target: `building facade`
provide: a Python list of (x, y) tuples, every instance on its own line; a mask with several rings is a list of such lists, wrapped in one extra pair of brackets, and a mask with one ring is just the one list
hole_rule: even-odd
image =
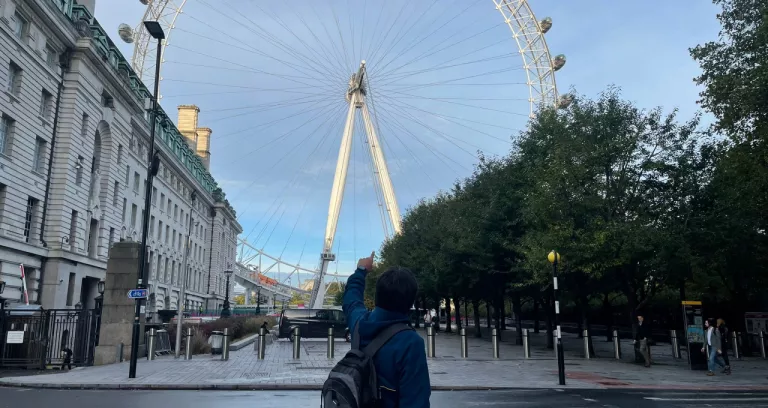
[[(41, 304), (45, 308), (94, 307), (98, 281), (105, 278), (110, 245), (120, 240), (141, 241), (150, 136), (150, 115), (146, 108), (150, 93), (92, 15), (93, 2), (82, 6), (71, 0), (0, 0), (0, 249), (0, 278), (8, 284), (2, 296), (9, 303), (25, 302)], [(180, 128), (160, 109), (155, 141), (161, 164), (152, 186), (148, 246), (150, 300), (148, 311), (175, 309), (183, 278), (186, 274), (187, 296), (183, 303), (189, 309), (222, 307), (225, 290), (224, 272), (235, 264), (237, 237), (242, 231), (234, 211), (209, 172), (209, 128), (197, 128), (197, 107), (184, 105), (178, 109)]]

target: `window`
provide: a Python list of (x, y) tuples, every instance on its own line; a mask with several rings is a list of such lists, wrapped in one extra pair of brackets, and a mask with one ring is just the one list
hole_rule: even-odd
[(35, 222), (36, 215), (39, 201), (32, 197), (28, 197), (25, 217), (24, 232), (25, 242), (30, 242), (30, 236), (32, 235)]
[(16, 96), (18, 96), (20, 92), (23, 73), (23, 70), (17, 65), (11, 62), (9, 66), (9, 72), (7, 86), (7, 91)]
[(160, 200), (161, 206), (160, 210), (162, 213), (162, 203), (166, 202), (165, 201), (165, 194), (163, 193), (161, 193)]
[(54, 68), (56, 67), (57, 59), (57, 53), (55, 49), (49, 45), (47, 45), (46, 48), (45, 52), (46, 56), (46, 63), (49, 67)]
[(45, 161), (45, 155), (47, 147), (47, 142), (43, 139), (37, 136), (36, 140), (34, 157), (33, 166), (33, 171), (40, 173), (44, 173)]
[(168, 258), (165, 259), (164, 272), (164, 282), (167, 282), (169, 279), (169, 262), (170, 262)]
[(167, 208), (166, 210), (168, 215), (170, 216), (172, 203), (171, 199), (168, 199), (167, 202)]
[(75, 166), (76, 168), (76, 185), (80, 185), (82, 181), (83, 167), (82, 162), (83, 164), (84, 159), (82, 156), (78, 156), (77, 162)]
[(129, 185), (130, 181), (130, 166), (128, 165), (126, 166), (125, 181), (126, 187)]
[(119, 199), (119, 189), (120, 189), (118, 180), (114, 182), (113, 193), (113, 197), (112, 206), (117, 207)]
[(0, 118), (0, 154), (8, 154), (10, 150), (10, 145), (12, 137), (15, 127), (15, 121), (6, 115), (2, 115)]
[(166, 225), (165, 232), (165, 242), (167, 245), (169, 241), (170, 231), (170, 226)]
[(153, 187), (152, 192), (152, 205), (155, 206), (156, 206), (157, 200), (157, 188), (155, 187)]
[(101, 103), (102, 107), (114, 108), (114, 100), (111, 95), (105, 91), (103, 91), (101, 97)]
[(149, 233), (151, 237), (154, 232), (155, 220), (155, 217), (153, 216), (151, 216), (150, 224), (150, 228)]
[(119, 144), (118, 143), (117, 160), (117, 164), (122, 164), (123, 156), (123, 146)]
[(131, 211), (131, 220), (130, 224), (132, 228), (135, 228), (136, 224), (137, 213), (138, 209), (136, 205), (137, 204), (132, 204)]
[(73, 306), (76, 274), (74, 273), (69, 273), (66, 304), (68, 306)]
[(28, 29), (28, 23), (26, 19), (17, 12), (13, 16), (11, 23), (14, 35), (19, 39), (22, 40)]
[(161, 241), (162, 237), (163, 222), (161, 221), (159, 221), (158, 226), (158, 232), (157, 237), (158, 241)]
[(72, 210), (70, 223), (69, 240), (70, 246), (73, 251), (77, 249), (77, 233), (78, 213), (76, 210)]
[(97, 219), (91, 219), (90, 224), (88, 242), (88, 256), (93, 257), (97, 255), (98, 249), (98, 240), (99, 228)]
[(173, 231), (171, 247), (174, 248), (176, 247), (176, 239), (177, 233), (175, 229)]
[(85, 113), (83, 113), (81, 123), (81, 137), (86, 138), (88, 134), (89, 120), (89, 115)]
[(122, 221), (124, 224), (126, 216), (127, 200), (126, 198), (123, 198), (122, 211)]
[(134, 172), (134, 176), (133, 191), (138, 194), (139, 188), (140, 177), (138, 172)]
[(51, 113), (53, 109), (53, 98), (52, 94), (47, 91), (43, 89), (41, 95), (40, 116), (45, 120), (49, 120), (51, 116)]
[(178, 222), (178, 205), (174, 205), (174, 222)]
[(109, 233), (109, 239), (108, 248), (111, 248), (113, 243), (114, 243), (115, 237), (115, 228), (110, 228)]

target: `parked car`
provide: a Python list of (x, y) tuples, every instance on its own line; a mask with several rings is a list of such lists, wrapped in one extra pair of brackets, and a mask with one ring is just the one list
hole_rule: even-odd
[(342, 310), (338, 309), (286, 309), (282, 311), (279, 322), (278, 338), (286, 338), (293, 341), (292, 332), (294, 327), (300, 327), (300, 334), (302, 338), (323, 338), (327, 337), (329, 328), (333, 328), (335, 337), (340, 338), (344, 338), (348, 343), (350, 340), (350, 333), (347, 327), (346, 318)]

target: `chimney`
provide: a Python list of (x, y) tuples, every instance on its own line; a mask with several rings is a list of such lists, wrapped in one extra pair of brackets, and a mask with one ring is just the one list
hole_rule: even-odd
[(184, 137), (188, 145), (193, 151), (197, 151), (198, 140), (198, 136), (197, 132), (199, 109), (196, 105), (180, 105), (178, 108), (178, 117), (177, 128)]
[(202, 160), (207, 170), (210, 170), (210, 138), (212, 131), (210, 128), (197, 128), (198, 141), (197, 146), (196, 153)]

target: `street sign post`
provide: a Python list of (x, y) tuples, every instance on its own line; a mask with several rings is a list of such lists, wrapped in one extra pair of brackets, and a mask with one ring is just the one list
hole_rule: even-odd
[(148, 289), (133, 289), (128, 291), (128, 298), (133, 299), (146, 299), (148, 296)]

